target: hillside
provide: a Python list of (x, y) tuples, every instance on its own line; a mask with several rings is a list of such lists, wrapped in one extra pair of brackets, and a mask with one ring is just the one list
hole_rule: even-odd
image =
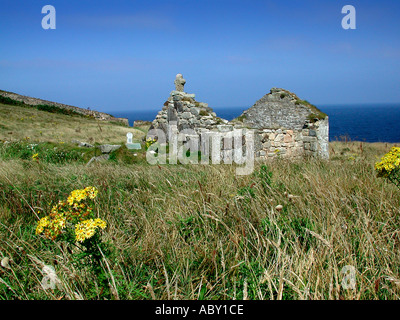
[(68, 111), (64, 113), (69, 113), (80, 114), (86, 116), (92, 117), (99, 120), (106, 120), (118, 122), (128, 125), (128, 119), (122, 118), (117, 118), (111, 115), (106, 113), (88, 109), (81, 108), (60, 103), (41, 99), (26, 96), (2, 90), (0, 90), (0, 103), (32, 107), (45, 107), (41, 109), (55, 109)]
[(134, 139), (139, 140), (144, 136), (144, 132), (134, 128), (124, 126), (118, 122), (111, 120), (105, 120), (101, 121), (95, 118), (83, 116), (76, 114), (69, 115), (57, 113), (52, 113), (28, 107), (2, 104), (0, 102), (0, 140), (5, 141), (9, 141), (28, 140), (38, 142), (60, 142), (69, 143), (73, 140), (85, 141), (91, 143), (126, 143), (126, 134), (130, 132), (134, 133)]

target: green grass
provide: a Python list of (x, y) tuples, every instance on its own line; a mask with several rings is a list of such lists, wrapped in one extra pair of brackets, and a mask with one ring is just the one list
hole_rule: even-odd
[(246, 119), (246, 115), (244, 114), (241, 115), (233, 120), (233, 121), (237, 121), (242, 122)]
[(208, 116), (209, 114), (209, 112), (205, 110), (200, 110), (199, 115), (202, 116)]
[[(54, 204), (67, 197), (72, 190), (95, 185), (99, 190), (95, 209), (99, 217), (108, 222), (102, 239), (109, 244), (111, 251), (103, 265), (111, 290), (111, 299), (372, 299), (399, 299), (400, 240), (398, 231), (400, 223), (400, 193), (396, 187), (375, 175), (373, 164), (391, 148), (392, 144), (369, 144), (335, 142), (330, 144), (331, 160), (306, 159), (299, 161), (275, 161), (256, 164), (253, 175), (236, 177), (234, 165), (148, 165), (143, 152), (139, 161), (131, 163), (129, 151), (122, 148), (112, 155), (111, 160), (86, 167), (85, 162), (72, 156), (69, 161), (31, 160), (31, 152), (13, 145), (14, 151), (0, 152), (0, 258), (10, 257), (10, 269), (0, 267), (0, 299), (94, 299), (102, 297), (100, 285), (90, 271), (75, 269), (71, 253), (77, 249), (64, 243), (55, 243), (35, 235), (35, 225), (38, 218), (48, 214)], [(45, 291), (41, 286), (43, 265), (53, 265), (61, 282), (61, 288)], [(347, 265), (356, 269), (356, 290), (345, 290), (341, 284), (343, 276), (340, 272)], [(38, 144), (42, 154), (50, 153), (53, 147), (61, 148), (62, 144)], [(81, 149), (64, 145), (65, 152), (73, 155)], [(276, 205), (282, 205), (282, 210), (277, 210)]]
[(326, 118), (327, 116), (327, 114), (326, 114), (317, 108), (317, 107), (306, 100), (296, 99), (295, 104), (298, 105), (300, 104), (310, 108), (311, 112), (312, 112), (308, 117), (309, 120), (311, 121), (315, 121), (315, 119), (322, 120)]

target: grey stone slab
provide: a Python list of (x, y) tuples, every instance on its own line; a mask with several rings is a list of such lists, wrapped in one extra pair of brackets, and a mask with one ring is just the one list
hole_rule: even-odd
[(126, 146), (129, 150), (140, 150), (142, 148), (140, 143), (127, 143)]
[(120, 148), (122, 146), (120, 145), (115, 145), (103, 144), (105, 145), (100, 145), (99, 148), (103, 154), (108, 154)]

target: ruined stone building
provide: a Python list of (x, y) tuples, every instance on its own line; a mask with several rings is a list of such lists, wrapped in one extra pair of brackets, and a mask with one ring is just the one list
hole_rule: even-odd
[[(175, 122), (179, 132), (189, 128), (202, 137), (207, 133), (220, 133), (221, 145), (223, 150), (233, 148), (233, 142), (229, 143), (229, 134), (237, 129), (254, 131), (254, 157), (259, 158), (273, 158), (277, 157), (290, 158), (296, 158), (306, 156), (314, 156), (326, 159), (329, 158), (328, 144), (329, 140), (329, 117), (307, 101), (302, 100), (293, 93), (283, 89), (273, 88), (250, 108), (246, 110), (237, 118), (231, 121), (219, 118), (207, 104), (195, 100), (195, 94), (184, 93), (184, 86), (186, 82), (182, 75), (178, 74), (175, 80), (175, 89), (170, 94), (162, 109), (153, 121), (150, 129), (160, 129), (166, 133), (168, 142), (168, 125)], [(200, 140), (199, 151), (209, 153), (208, 145)]]

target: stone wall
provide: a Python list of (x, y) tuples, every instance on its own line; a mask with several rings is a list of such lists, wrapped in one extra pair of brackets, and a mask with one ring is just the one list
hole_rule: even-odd
[(256, 156), (262, 158), (273, 158), (277, 157), (288, 158), (297, 158), (305, 156), (317, 156), (325, 159), (329, 158), (328, 143), (328, 139), (324, 139), (328, 134), (328, 120), (322, 120), (317, 122), (308, 124), (302, 129), (264, 129), (256, 131), (256, 141), (255, 146), (256, 152)]
[(272, 88), (269, 94), (267, 94), (260, 99), (250, 108), (242, 113), (243, 121), (244, 124), (249, 127), (258, 129), (267, 128), (287, 128), (299, 130), (303, 128), (305, 121), (310, 114), (310, 110), (306, 105), (300, 104), (300, 99), (295, 95), (286, 90), (277, 88)]
[(211, 130), (215, 128), (219, 125), (228, 123), (227, 120), (219, 118), (213, 110), (205, 103), (199, 102), (195, 100), (195, 94), (189, 94), (182, 91), (173, 90), (165, 103), (163, 108), (158, 112), (149, 129), (161, 129), (167, 134), (168, 130), (167, 129), (169, 123), (176, 122), (178, 130), (181, 131), (187, 129), (193, 129), (196, 133), (200, 133), (202, 129)]
[(133, 123), (133, 127), (148, 126), (150, 126), (152, 122), (150, 121), (139, 120), (135, 120)]
[(304, 149), (303, 134), (302, 130), (280, 129), (264, 129), (257, 131), (256, 154), (257, 157), (269, 158), (273, 158), (278, 156), (287, 157), (298, 157), (302, 155)]
[(328, 147), (329, 139), (329, 121), (328, 116), (320, 111), (313, 105), (287, 90), (279, 88), (272, 88), (269, 93), (260, 99), (250, 108), (242, 113), (242, 115), (232, 121), (235, 127), (246, 127), (256, 130), (256, 137), (255, 150), (257, 157), (268, 158), (279, 157), (292, 158), (307, 156), (317, 156), (325, 159), (329, 158), (329, 151)]
[[(329, 141), (329, 118), (315, 107), (306, 101), (300, 99), (294, 94), (286, 90), (278, 88), (272, 88), (270, 92), (259, 100), (250, 108), (244, 111), (241, 116), (231, 121), (219, 118), (206, 103), (196, 102), (194, 94), (188, 94), (183, 91), (186, 80), (178, 73), (175, 82), (176, 90), (172, 91), (164, 106), (152, 123), (150, 129), (162, 129), (168, 141), (169, 123), (177, 124), (177, 132), (187, 129), (192, 129), (195, 136), (195, 142), (202, 154), (217, 156), (216, 151), (223, 162), (234, 154), (233, 133), (242, 130), (242, 139), (250, 129), (254, 134), (254, 153), (255, 157), (267, 159), (279, 157), (286, 158), (300, 158), (306, 156), (313, 156), (328, 159), (329, 155), (328, 145)], [(210, 145), (211, 139), (220, 146), (220, 150), (213, 149)], [(239, 151), (243, 154), (247, 151), (243, 142), (243, 148)], [(187, 143), (191, 143), (189, 135)]]

